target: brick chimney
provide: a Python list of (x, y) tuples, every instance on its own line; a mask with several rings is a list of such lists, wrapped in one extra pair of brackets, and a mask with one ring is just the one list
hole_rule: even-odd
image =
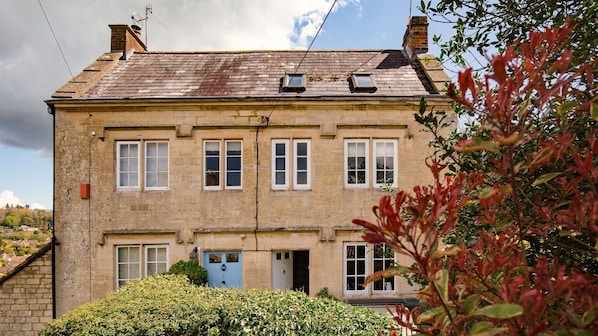
[(428, 21), (426, 16), (415, 16), (411, 17), (407, 25), (407, 29), (404, 36), (403, 41), (403, 48), (408, 54), (409, 58), (412, 58), (413, 54), (419, 54), (428, 52)]
[(117, 24), (108, 26), (111, 28), (111, 53), (122, 52), (123, 54), (123, 58), (125, 59), (133, 52), (140, 52), (147, 51), (147, 48), (145, 44), (141, 39), (139, 33), (135, 32), (132, 28), (125, 24)]

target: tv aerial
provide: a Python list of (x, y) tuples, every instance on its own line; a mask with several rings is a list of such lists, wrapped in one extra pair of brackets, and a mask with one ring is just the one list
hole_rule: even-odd
[(134, 11), (131, 16), (133, 23), (130, 27), (134, 30), (140, 35), (143, 29), (145, 32), (145, 42), (146, 48), (148, 45), (148, 20), (151, 14), (164, 28), (168, 28), (166, 24), (155, 14), (154, 15), (151, 3), (150, 5), (146, 5), (145, 10), (145, 16), (141, 18), (141, 15)]

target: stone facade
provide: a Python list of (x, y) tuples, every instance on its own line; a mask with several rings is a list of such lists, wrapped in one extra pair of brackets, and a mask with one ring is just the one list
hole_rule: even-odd
[(0, 334), (7, 336), (19, 336), (36, 335), (43, 327), (47, 323), (52, 320), (52, 255), (49, 243), (0, 280)]
[[(325, 286), (336, 297), (352, 301), (414, 297), (414, 289), (399, 277), (377, 288), (357, 286), (369, 272), (393, 259), (386, 255), (376, 256), (376, 248), (362, 243), (360, 228), (350, 223), (353, 218), (374, 219), (371, 209), (388, 191), (378, 183), (378, 174), (392, 173), (392, 187), (404, 189), (431, 181), (425, 167), (431, 137), (413, 120), (422, 96), (435, 111), (452, 115), (449, 99), (439, 89), (447, 78), (441, 69), (404, 56), (401, 51), (323, 51), (311, 53), (302, 64), (305, 88), (290, 92), (284, 91), (285, 74), (297, 69), (304, 53), (288, 51), (189, 53), (128, 52), (123, 59), (116, 52), (105, 54), (48, 100), (55, 122), (55, 234), (59, 243), (56, 247), (56, 304), (58, 317), (86, 302), (106, 296), (127, 281), (165, 269), (177, 261), (196, 257), (212, 277), (211, 284), (247, 288), (284, 288), (304, 290), (312, 296)], [(376, 86), (360, 91), (350, 84), (352, 73), (372, 74)], [(160, 144), (162, 153), (151, 152)]]

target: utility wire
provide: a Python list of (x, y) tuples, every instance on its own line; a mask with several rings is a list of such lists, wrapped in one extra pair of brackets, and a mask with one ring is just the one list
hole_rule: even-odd
[(54, 31), (52, 27), (41, 2), (41, 0), (38, 0), (38, 3), (41, 9), (52, 34), (64, 61), (71, 78), (74, 77), (71, 70), (64, 53), (62, 49)]
[(307, 55), (318, 36), (328, 17), (332, 11), (337, 1), (338, 0), (334, 0), (334, 1), (324, 19), (322, 23), (318, 29), (308, 48), (305, 52), (304, 56), (303, 57), (297, 66), (295, 70), (295, 72), (297, 72)]
[[(332, 11), (337, 1), (338, 0), (334, 0), (328, 12), (324, 18), (316, 33), (314, 37), (310, 43), (301, 60), (296, 67), (294, 72), (296, 73), (303, 62), (318, 36), (327, 19)], [(269, 123), (269, 121), (270, 117), (279, 104), (283, 94), (282, 91), (279, 95), (274, 107), (272, 109), (269, 113), (267, 117), (262, 117), (263, 119), (265, 118), (266, 124), (266, 128)]]

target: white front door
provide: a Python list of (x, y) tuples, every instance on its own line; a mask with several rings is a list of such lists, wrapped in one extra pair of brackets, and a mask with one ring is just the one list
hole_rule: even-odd
[(292, 257), (293, 255), (292, 251), (274, 251), (272, 254), (272, 290), (281, 289), (292, 289), (293, 285), (293, 261)]

